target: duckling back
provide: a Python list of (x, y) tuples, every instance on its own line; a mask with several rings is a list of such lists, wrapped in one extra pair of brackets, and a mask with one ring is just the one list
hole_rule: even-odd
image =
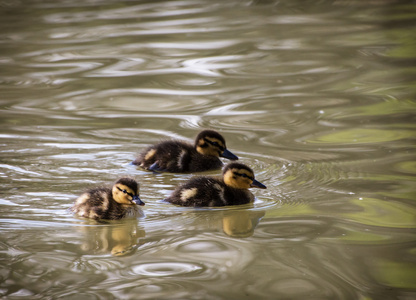
[(189, 181), (176, 188), (169, 197), (164, 200), (166, 201), (180, 206), (203, 207), (207, 207), (222, 206), (246, 204), (254, 201), (254, 195), (247, 190), (234, 188), (226, 185), (222, 179), (218, 178), (204, 176), (192, 177)]
[(199, 172), (209, 170), (218, 169), (222, 167), (222, 162), (218, 157), (206, 155), (203, 155), (197, 152), (194, 146), (186, 142), (173, 140), (169, 141), (165, 141), (155, 145), (153, 145), (144, 150), (132, 163), (141, 167), (147, 170), (178, 173)]
[(197, 172), (220, 169), (223, 165), (219, 157), (222, 157), (233, 160), (238, 160), (237, 156), (227, 150), (225, 140), (219, 133), (213, 130), (203, 130), (196, 137), (194, 145), (186, 142), (174, 140), (162, 142), (158, 144), (149, 147), (142, 152), (132, 163), (148, 170), (156, 171), (182, 173), (187, 172)]

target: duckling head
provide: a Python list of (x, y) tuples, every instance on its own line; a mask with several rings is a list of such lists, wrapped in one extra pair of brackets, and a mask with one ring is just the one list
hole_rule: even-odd
[(122, 177), (113, 185), (112, 192), (114, 200), (120, 204), (127, 205), (137, 205), (135, 204), (142, 206), (146, 204), (140, 200), (139, 195), (139, 185), (134, 179), (126, 177)]
[(207, 155), (211, 156), (222, 157), (232, 160), (238, 160), (238, 157), (226, 149), (226, 145), (225, 140), (219, 133), (213, 130), (204, 130), (198, 134), (195, 141), (195, 145), (197, 152), (203, 155)]
[(223, 179), (226, 185), (234, 188), (241, 189), (247, 189), (253, 187), (264, 189), (267, 187), (255, 179), (254, 173), (252, 169), (245, 165), (240, 163), (230, 163), (224, 167), (223, 172)]

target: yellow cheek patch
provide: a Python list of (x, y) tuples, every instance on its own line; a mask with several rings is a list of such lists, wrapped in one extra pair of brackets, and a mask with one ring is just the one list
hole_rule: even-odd
[(250, 186), (252, 182), (254, 177), (253, 173), (248, 170), (242, 169), (229, 169), (224, 175), (224, 182), (229, 186), (240, 189), (248, 189)]
[[(198, 144), (197, 149), (198, 152), (204, 155), (219, 156), (219, 151), (223, 151), (222, 150), (221, 148), (225, 148), (222, 142), (218, 139), (209, 137), (205, 137), (198, 140)], [(218, 144), (216, 145), (212, 144), (214, 143)], [(203, 147), (201, 146), (206, 145)]]
[[(133, 197), (132, 195), (136, 195), (137, 192), (132, 190), (131, 188), (125, 185), (121, 184), (118, 184), (113, 187), (113, 196), (116, 201), (121, 204), (131, 204), (131, 201)], [(124, 190), (128, 193), (124, 193), (123, 191)]]
[(156, 153), (156, 149), (153, 149), (149, 150), (146, 154), (144, 158), (146, 160), (150, 160)]
[(186, 189), (181, 192), (181, 200), (184, 201), (184, 202), (193, 197), (197, 195), (198, 189), (196, 188), (192, 188), (190, 189)]
[(224, 181), (227, 186), (236, 187), (236, 181), (238, 181), (234, 178), (233, 177), (233, 172), (232, 170), (228, 170), (224, 175), (223, 177)]
[(205, 142), (203, 138), (199, 139), (197, 144), (199, 145), (197, 146), (202, 146)]

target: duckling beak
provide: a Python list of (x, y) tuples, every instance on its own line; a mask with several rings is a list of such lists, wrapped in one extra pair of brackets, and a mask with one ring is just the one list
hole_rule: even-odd
[(238, 157), (229, 151), (230, 150), (225, 149), (221, 155), (220, 153), (220, 157), (222, 157), (232, 160), (238, 160)]
[(263, 189), (267, 189), (267, 187), (265, 185), (258, 181), (254, 179), (251, 185), (249, 186), (258, 188)]
[(135, 195), (134, 197), (133, 195), (132, 201), (138, 205), (140, 206), (144, 206), (146, 204), (138, 197), (140, 196)]

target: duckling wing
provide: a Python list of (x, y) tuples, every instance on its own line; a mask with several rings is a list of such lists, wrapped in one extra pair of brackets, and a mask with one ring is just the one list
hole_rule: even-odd
[(112, 203), (111, 198), (111, 189), (105, 188), (96, 188), (88, 191), (81, 195), (75, 202), (71, 209), (73, 213), (80, 217), (88, 218), (93, 219), (107, 219), (107, 213)]
[(201, 177), (194, 177), (184, 184), (175, 189), (175, 190), (165, 201), (182, 206), (186, 206), (201, 207), (222, 206), (227, 205), (224, 195), (225, 186), (223, 182), (215, 178), (209, 177), (199, 176)]
[(76, 215), (80, 217), (98, 220), (116, 220), (128, 217), (135, 217), (140, 216), (140, 210), (137, 205), (131, 206), (127, 206), (117, 203), (112, 196), (112, 190), (109, 188), (96, 188), (88, 191), (81, 195), (75, 202), (71, 210)]
[(191, 144), (180, 141), (167, 141), (151, 146), (144, 150), (135, 161), (131, 162), (147, 170), (161, 172), (188, 172), (190, 167), (190, 163), (192, 156), (196, 151)]

